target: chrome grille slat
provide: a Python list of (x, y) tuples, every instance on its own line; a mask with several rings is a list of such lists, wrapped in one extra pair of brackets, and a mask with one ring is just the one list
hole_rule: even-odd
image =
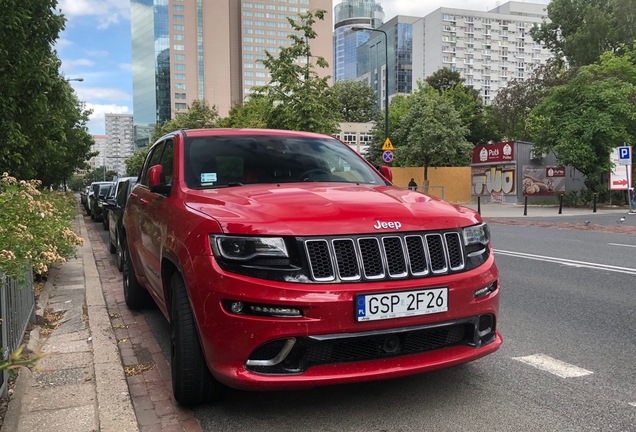
[(346, 282), (382, 280), (396, 280), (410, 277), (415, 278), (444, 274), (465, 269), (465, 258), (461, 234), (455, 230), (441, 233), (434, 232), (399, 234), (380, 234), (373, 236), (357, 236), (317, 239), (309, 238), (303, 240), (312, 278), (318, 282), (328, 282), (341, 281)]

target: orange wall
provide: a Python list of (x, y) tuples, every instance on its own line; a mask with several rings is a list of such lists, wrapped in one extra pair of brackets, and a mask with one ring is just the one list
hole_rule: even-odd
[[(442, 198), (442, 188), (439, 186), (444, 186), (444, 199), (449, 202), (454, 203), (467, 203), (471, 202), (470, 188), (471, 188), (471, 171), (470, 167), (436, 167), (428, 169), (429, 190), (427, 194), (437, 197)], [(393, 182), (396, 186), (406, 188), (411, 178), (413, 177), (418, 186), (418, 191), (422, 191), (422, 187), (424, 178), (424, 171), (423, 167), (391, 167), (393, 175)]]

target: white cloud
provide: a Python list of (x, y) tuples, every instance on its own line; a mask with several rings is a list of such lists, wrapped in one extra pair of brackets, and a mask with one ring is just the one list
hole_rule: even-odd
[(107, 101), (118, 102), (131, 101), (132, 98), (131, 94), (121, 89), (104, 87), (89, 87), (77, 85), (73, 87), (79, 99), (88, 103), (99, 101)]
[(97, 18), (99, 23), (98, 28), (102, 29), (107, 28), (112, 24), (118, 23), (122, 20), (128, 20), (130, 17), (130, 0), (60, 0), (58, 6), (67, 19), (71, 22), (75, 19), (88, 16), (93, 16)]
[(91, 67), (95, 65), (95, 61), (87, 59), (77, 59), (73, 60), (63, 60), (64, 68), (70, 70), (72, 70), (77, 67)]
[(130, 113), (129, 107), (127, 106), (112, 104), (100, 104), (86, 103), (86, 109), (90, 109), (94, 112), (90, 115), (90, 119), (87, 126), (91, 134), (105, 134), (105, 113), (123, 114)]

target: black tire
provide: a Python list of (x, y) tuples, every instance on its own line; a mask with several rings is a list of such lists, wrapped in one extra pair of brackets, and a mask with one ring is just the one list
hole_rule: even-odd
[(180, 274), (175, 273), (171, 280), (171, 367), (173, 394), (178, 403), (185, 406), (192, 406), (221, 400), (225, 395), (226, 387), (214, 379), (207, 366), (201, 347), (192, 311), (184, 282)]
[(123, 271), (124, 259), (124, 251), (123, 249), (121, 240), (118, 231), (116, 231), (115, 238), (116, 246), (115, 244), (116, 261), (118, 270), (121, 272)]
[[(113, 244), (113, 239), (110, 234), (110, 230), (109, 232), (109, 252), (112, 254), (116, 252), (116, 246), (114, 242)], [(119, 261), (117, 264), (119, 269)], [(120, 270), (121, 272), (121, 269)]]
[(129, 309), (134, 310), (140, 309), (147, 305), (150, 299), (149, 294), (146, 289), (142, 287), (137, 278), (134, 269), (130, 260), (130, 256), (128, 246), (125, 244), (124, 252), (123, 275), (123, 286), (125, 302)]

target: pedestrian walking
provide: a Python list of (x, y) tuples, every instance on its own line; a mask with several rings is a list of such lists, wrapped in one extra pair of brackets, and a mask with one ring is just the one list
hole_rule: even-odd
[(410, 183), (409, 181), (408, 187), (411, 191), (412, 190), (416, 191), (418, 186), (416, 182), (415, 183), (414, 178), (411, 178)]

